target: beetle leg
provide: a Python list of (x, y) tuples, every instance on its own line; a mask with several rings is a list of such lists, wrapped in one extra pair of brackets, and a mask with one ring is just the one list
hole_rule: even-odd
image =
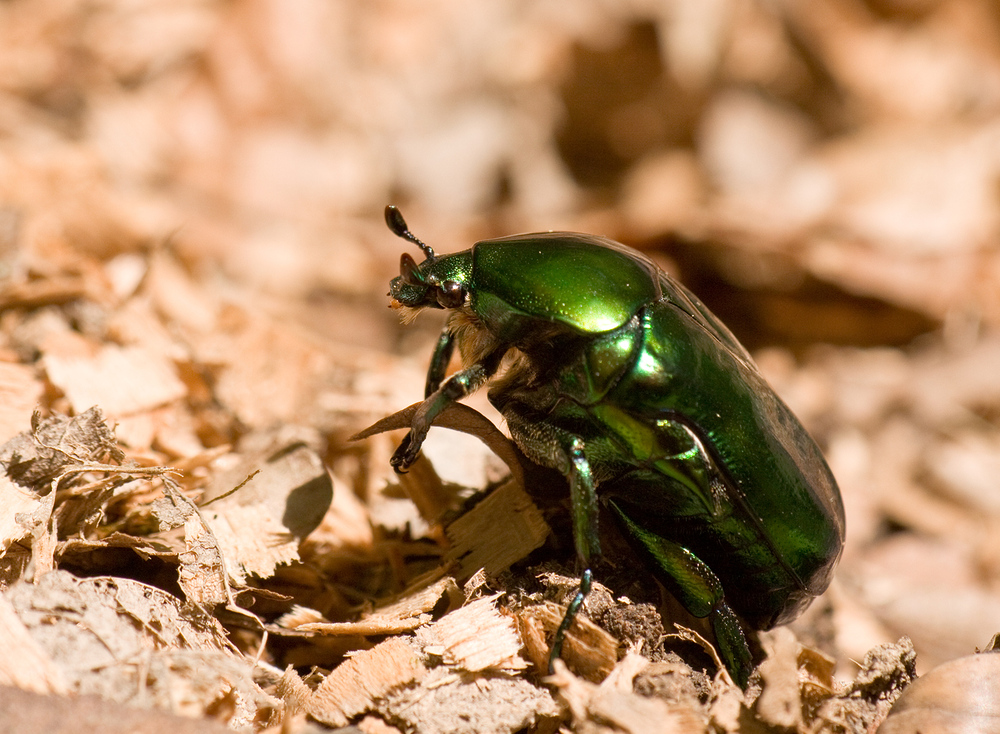
[(598, 530), (598, 506), (595, 481), (592, 469), (584, 451), (585, 443), (583, 439), (548, 423), (533, 420), (530, 408), (524, 404), (491, 394), (491, 400), (498, 398), (511, 433), (521, 450), (532, 460), (559, 471), (566, 477), (570, 485), (571, 515), (575, 550), (578, 558), (584, 567), (576, 594), (568, 606), (554, 637), (548, 661), (549, 674), (554, 673), (554, 661), (560, 657), (567, 633), (591, 589), (593, 576), (591, 565), (601, 554)]
[(708, 617), (713, 627), (721, 658), (735, 681), (741, 688), (746, 689), (752, 666), (752, 660), (742, 625), (726, 602), (723, 588), (718, 578), (708, 566), (690, 551), (679, 544), (647, 530), (641, 526), (627, 514), (612, 500), (609, 504), (623, 527), (624, 533), (637, 552), (644, 556), (660, 581), (694, 617)]
[[(402, 472), (414, 463), (430, 427), (443, 410), (453, 403), (465, 397), (484, 385), (497, 370), (504, 352), (498, 349), (483, 359), (456, 373), (447, 380), (432, 394), (424, 400), (412, 419), (410, 431), (390, 458), (390, 465), (398, 472)], [(439, 340), (439, 348), (444, 339)]]
[(569, 446), (565, 451), (568, 469), (566, 473), (570, 484), (571, 508), (574, 542), (577, 555), (584, 567), (577, 592), (567, 609), (554, 637), (549, 659), (549, 673), (554, 673), (554, 661), (560, 657), (566, 634), (591, 589), (592, 583), (591, 563), (601, 556), (598, 528), (598, 517), (599, 511), (595, 483), (591, 467), (584, 453), (584, 443), (581, 438), (574, 436), (569, 439)]
[(427, 375), (425, 390), (425, 400), (438, 390), (442, 382), (449, 363), (453, 354), (455, 343), (454, 334), (446, 326), (440, 335), (432, 356)]
[(578, 557), (588, 569), (592, 561), (601, 555), (598, 533), (598, 506), (595, 483), (590, 465), (584, 454), (582, 438), (574, 437), (568, 452), (570, 469), (568, 475), (570, 489), (574, 544)]
[(561, 656), (562, 647), (567, 633), (592, 586), (592, 576), (591, 563), (601, 556), (598, 526), (599, 509), (597, 500), (596, 487), (591, 467), (584, 453), (584, 441), (578, 437), (572, 437), (565, 452), (567, 468), (565, 472), (569, 481), (574, 544), (577, 556), (584, 567), (576, 595), (568, 606), (563, 619), (554, 637), (549, 659), (549, 673), (554, 672), (554, 661)]
[(521, 449), (532, 460), (561, 472), (570, 484), (571, 514), (575, 549), (578, 558), (584, 567), (577, 592), (567, 609), (554, 637), (549, 659), (549, 673), (553, 672), (554, 660), (560, 657), (566, 635), (591, 588), (593, 576), (591, 566), (601, 555), (598, 528), (599, 508), (593, 471), (584, 449), (586, 443), (582, 438), (548, 423), (535, 421), (530, 407), (518, 401), (491, 393), (491, 400), (497, 398), (503, 407), (502, 411), (512, 435)]
[(555, 634), (549, 658), (549, 673), (554, 673), (554, 661), (560, 657), (566, 634), (591, 589), (592, 577), (591, 562), (601, 556), (598, 528), (598, 505), (595, 484), (591, 467), (584, 453), (584, 441), (578, 437), (572, 437), (565, 452), (568, 466), (567, 476), (570, 486), (571, 503), (574, 543), (577, 555), (584, 566), (579, 587), (574, 598), (568, 606), (563, 619)]
[(567, 609), (554, 637), (548, 663), (548, 671), (550, 675), (554, 673), (554, 661), (561, 657), (563, 644), (568, 631), (592, 586), (592, 570), (588, 567), (583, 571), (577, 592)]

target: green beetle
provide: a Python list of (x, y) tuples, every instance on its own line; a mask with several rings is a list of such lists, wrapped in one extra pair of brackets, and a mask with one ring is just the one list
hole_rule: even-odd
[[(413, 463), (435, 417), (449, 404), (492, 382), (488, 398), (504, 417), (515, 442), (530, 460), (559, 471), (569, 479), (575, 549), (584, 568), (580, 587), (555, 637), (551, 659), (560, 655), (562, 640), (591, 585), (591, 563), (601, 555), (597, 527), (599, 503), (607, 507), (632, 547), (659, 580), (696, 617), (709, 617), (723, 660), (737, 684), (745, 688), (753, 666), (742, 622), (759, 631), (794, 619), (828, 584), (843, 547), (845, 520), (839, 489), (819, 449), (785, 404), (775, 395), (735, 337), (697, 298), (641, 253), (603, 237), (561, 232), (525, 234), (480, 241), (464, 252), (439, 257), (411, 233), (397, 208), (386, 207), (386, 222), (394, 233), (421, 247), (426, 259), (418, 265), (409, 254), (402, 254), (399, 276), (390, 283), (393, 304), (409, 313), (427, 307), (452, 310), (428, 368), (425, 398), (390, 463), (400, 472)], [(444, 380), (455, 345), (459, 348), (464, 368)]]

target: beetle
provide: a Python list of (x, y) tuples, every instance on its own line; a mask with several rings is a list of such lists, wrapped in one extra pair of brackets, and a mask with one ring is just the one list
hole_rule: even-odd
[[(754, 362), (730, 331), (690, 292), (640, 252), (601, 236), (564, 232), (528, 233), (480, 241), (466, 251), (440, 256), (413, 235), (396, 207), (388, 206), (384, 217), (392, 232), (422, 249), (424, 260), (418, 264), (407, 252), (401, 255), (400, 274), (390, 282), (391, 305), (402, 310), (405, 321), (424, 307), (451, 311), (429, 364), (424, 398), (390, 464), (401, 473), (414, 462), (433, 420), (450, 404), (489, 384), (488, 398), (503, 416), (514, 441), (529, 460), (561, 472), (568, 479), (574, 547), (583, 571), (579, 588), (556, 634), (549, 662), (560, 656), (563, 639), (592, 584), (592, 565), (601, 555), (598, 527), (599, 506), (605, 506), (635, 553), (692, 615), (710, 620), (723, 662), (738, 685), (745, 688), (753, 667), (744, 625), (759, 631), (792, 620), (827, 587), (843, 547), (845, 524), (843, 505), (836, 482), (816, 443), (761, 375)], [(462, 358), (462, 369), (444, 379), (456, 345)]]

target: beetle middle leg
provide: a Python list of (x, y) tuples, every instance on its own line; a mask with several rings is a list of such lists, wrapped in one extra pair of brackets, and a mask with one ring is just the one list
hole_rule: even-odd
[(502, 409), (511, 432), (522, 451), (535, 462), (557, 470), (567, 477), (570, 487), (572, 528), (576, 554), (583, 567), (580, 584), (555, 634), (549, 658), (549, 673), (553, 672), (554, 661), (560, 657), (567, 632), (591, 589), (593, 575), (591, 567), (601, 556), (598, 528), (599, 509), (596, 491), (596, 480), (584, 450), (585, 443), (582, 438), (543, 422), (532, 420), (524, 408), (515, 403), (506, 403)]

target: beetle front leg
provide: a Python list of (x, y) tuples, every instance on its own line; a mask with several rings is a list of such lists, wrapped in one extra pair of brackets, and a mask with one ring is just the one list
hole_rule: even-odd
[(454, 351), (455, 341), (454, 335), (447, 325), (440, 335), (432, 356), (427, 375), (425, 387), (425, 399), (429, 397), (439, 389), (443, 380)]
[[(410, 431), (390, 458), (390, 463), (394, 470), (401, 473), (414, 463), (431, 425), (444, 409), (482, 387), (496, 371), (502, 358), (503, 352), (494, 352), (482, 360), (454, 374), (423, 402), (412, 419)], [(439, 349), (445, 341), (443, 337), (439, 342)], [(435, 365), (432, 361), (432, 372)]]

